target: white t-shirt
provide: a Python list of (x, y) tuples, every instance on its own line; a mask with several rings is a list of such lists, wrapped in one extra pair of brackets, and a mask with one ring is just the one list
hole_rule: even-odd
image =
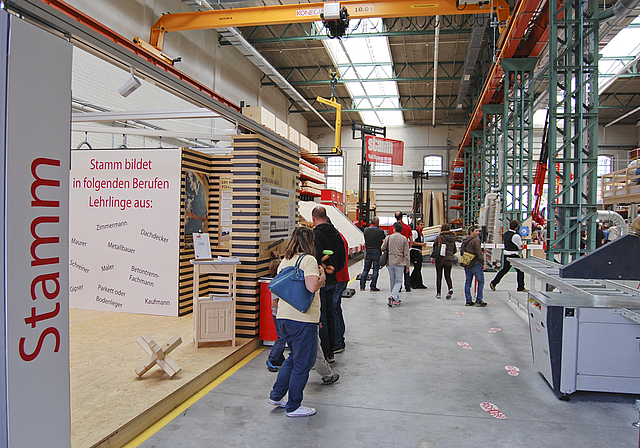
[[(287, 303), (281, 297), (278, 302), (278, 309), (276, 318), (281, 319), (287, 319), (302, 322), (318, 323), (320, 319), (320, 304), (319, 291), (316, 291), (310, 308), (306, 313), (302, 313)], [(305, 255), (299, 266), (304, 272), (305, 277), (314, 275), (319, 277), (319, 270), (317, 260), (312, 255)], [(295, 266), (299, 256), (297, 253), (291, 260), (283, 259), (278, 269), (278, 273), (287, 266)]]

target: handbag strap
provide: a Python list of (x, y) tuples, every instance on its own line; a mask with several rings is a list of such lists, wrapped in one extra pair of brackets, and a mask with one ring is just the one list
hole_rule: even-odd
[(305, 253), (301, 253), (297, 261), (296, 260), (295, 268), (296, 270), (300, 269), (300, 264), (305, 255), (309, 255)]

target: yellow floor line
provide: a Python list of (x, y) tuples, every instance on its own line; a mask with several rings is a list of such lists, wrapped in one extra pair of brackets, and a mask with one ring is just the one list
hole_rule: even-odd
[(255, 350), (249, 355), (217, 378), (191, 397), (133, 439), (122, 447), (124, 448), (135, 448), (144, 442), (157, 432), (192, 405), (224, 381), (259, 354), (266, 348), (262, 347)]

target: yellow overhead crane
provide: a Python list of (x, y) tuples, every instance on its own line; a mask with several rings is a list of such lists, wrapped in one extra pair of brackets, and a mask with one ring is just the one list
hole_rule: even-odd
[[(166, 32), (239, 27), (301, 23), (320, 21), (327, 2), (321, 2), (229, 9), (211, 10), (187, 13), (165, 14), (152, 27), (149, 44), (138, 37), (133, 38), (134, 42), (172, 65), (180, 59), (173, 59), (162, 53)], [(354, 0), (338, 2), (340, 8), (346, 7), (350, 19), (411, 17), (443, 15), (483, 14), (494, 13), (501, 27), (505, 24), (510, 15), (509, 6), (505, 0), (442, 0), (429, 1), (408, 0)], [(341, 105), (335, 97), (336, 74), (332, 72), (332, 97), (328, 99), (317, 97), (317, 101), (336, 109), (335, 142), (331, 152), (341, 156)]]
[[(163, 15), (152, 27), (149, 44), (137, 37), (133, 41), (170, 62), (174, 62), (161, 53), (164, 45), (164, 39), (167, 32), (235, 27), (255, 26), (300, 23), (319, 21), (325, 2), (307, 3), (204, 11)], [(354, 0), (338, 2), (342, 8), (346, 6), (350, 19), (411, 17), (422, 16), (476, 14), (495, 13), (499, 23), (505, 23), (509, 17), (509, 6), (505, 0), (437, 0), (430, 1), (407, 0)]]

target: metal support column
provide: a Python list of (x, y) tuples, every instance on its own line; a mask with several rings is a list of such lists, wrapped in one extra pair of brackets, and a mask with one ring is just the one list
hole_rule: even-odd
[(533, 193), (533, 180), (534, 176), (533, 165), (533, 72), (538, 59), (532, 58), (523, 58), (519, 59), (503, 59), (502, 64), (505, 74), (505, 94), (502, 123), (503, 129), (503, 148), (504, 152), (503, 163), (501, 167), (503, 178), (502, 188), (503, 208), (503, 219), (507, 222), (514, 219), (523, 222), (531, 213)]
[(482, 131), (471, 131), (471, 146), (466, 148), (464, 154), (465, 159), (464, 174), (464, 189), (463, 224), (467, 226), (478, 223), (478, 220), (480, 207), (482, 203), (481, 190), (482, 177), (481, 166)]
[[(579, 257), (581, 253), (590, 252), (595, 248), (595, 232), (597, 192), (598, 118), (598, 34), (599, 23), (598, 2), (594, 0), (572, 0), (566, 1), (550, 0), (550, 30), (549, 53), (550, 62), (549, 99), (550, 120), (549, 125), (548, 251), (547, 258), (565, 264)], [(583, 231), (588, 232), (585, 247), (581, 250), (581, 235)]]
[(500, 138), (502, 135), (502, 115), (505, 107), (502, 104), (482, 105), (483, 117), (482, 158), (482, 165), (481, 169), (483, 174), (481, 194), (483, 199), (490, 192), (500, 186), (500, 173), (501, 165), (499, 159), (499, 151), (503, 149), (500, 145)]

